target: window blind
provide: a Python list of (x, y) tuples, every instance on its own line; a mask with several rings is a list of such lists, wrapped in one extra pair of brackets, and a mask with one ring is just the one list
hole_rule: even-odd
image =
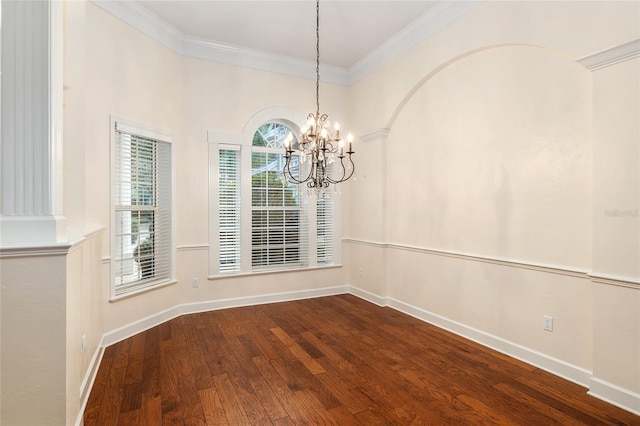
[(172, 273), (171, 242), (171, 147), (168, 143), (138, 136), (120, 131), (116, 131), (115, 143), (113, 195), (114, 213), (114, 247), (113, 252), (115, 294), (119, 295), (170, 280)]
[(317, 263), (325, 265), (333, 263), (333, 220), (334, 202), (332, 196), (328, 196), (324, 197), (318, 197), (316, 201), (317, 204), (316, 211), (317, 255)]
[(300, 267), (308, 265), (308, 203), (298, 185), (290, 184), (283, 179), (282, 170), (285, 160), (280, 149), (254, 147), (252, 154), (251, 188), (252, 212), (251, 224), (252, 240), (251, 254), (252, 270), (256, 271), (287, 267)]
[(219, 165), (218, 170), (219, 180), (219, 273), (232, 273), (239, 272), (241, 267), (241, 213), (240, 204), (241, 196), (240, 149), (219, 149)]

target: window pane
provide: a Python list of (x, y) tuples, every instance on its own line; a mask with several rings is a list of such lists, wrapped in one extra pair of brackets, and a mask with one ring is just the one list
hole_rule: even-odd
[(270, 227), (282, 227), (284, 224), (284, 211), (280, 210), (271, 210), (272, 211), (269, 211), (268, 219), (269, 217), (268, 223)]
[[(290, 132), (291, 133), (290, 129), (283, 125), (278, 123), (266, 123), (258, 128), (258, 129), (254, 135), (253, 142), (253, 146), (266, 147), (280, 149), (284, 149), (284, 141)], [(297, 139), (294, 132), (294, 147), (297, 146)]]
[(262, 189), (255, 189), (255, 187), (252, 191), (252, 205), (255, 206), (266, 206), (267, 196), (267, 191)]
[(284, 191), (281, 189), (269, 189), (268, 192), (268, 206), (280, 207), (283, 206), (283, 199)]

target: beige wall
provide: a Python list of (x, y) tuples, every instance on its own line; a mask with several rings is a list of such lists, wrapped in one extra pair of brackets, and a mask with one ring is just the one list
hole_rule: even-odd
[(2, 332), (2, 365), (0, 371), (2, 382), (2, 417), (0, 421), (3, 425), (30, 426), (54, 424), (65, 424), (66, 420), (66, 325), (66, 268), (65, 247), (60, 252), (43, 257), (27, 256), (3, 257), (0, 262), (2, 285), (2, 308), (1, 312)]
[[(91, 384), (86, 382), (89, 370), (96, 367), (95, 363), (100, 352), (100, 347), (103, 330), (102, 307), (103, 284), (102, 269), (102, 240), (107, 237), (105, 230), (101, 229), (90, 234), (72, 246), (66, 258), (66, 411), (66, 424), (74, 424), (82, 405), (88, 396)], [(83, 335), (85, 340), (83, 349)]]
[[(349, 96), (355, 128), (362, 134), (388, 128), (388, 136), (372, 143), (372, 153), (360, 157), (358, 176), (386, 175), (385, 186), (349, 183), (361, 202), (351, 202), (348, 247), (351, 284), (401, 309), (582, 383), (597, 386), (594, 393), (640, 413), (637, 396), (640, 389), (638, 282), (640, 278), (639, 225), (638, 68), (637, 59), (592, 72), (576, 61), (584, 56), (640, 38), (640, 5), (636, 2), (488, 2), (351, 86)], [(604, 217), (605, 209), (629, 210), (627, 218)], [(544, 314), (554, 317), (554, 332), (542, 330)], [(587, 274), (606, 274), (618, 278), (605, 283)], [(374, 285), (362, 275), (375, 275)]]
[[(593, 309), (594, 313), (594, 378), (640, 393), (640, 292), (638, 288), (613, 287), (607, 283), (607, 276), (623, 280), (638, 280), (640, 275), (640, 60), (638, 58), (594, 71), (594, 120), (593, 251), (593, 272), (600, 277), (594, 283)], [(640, 401), (636, 401), (636, 411), (640, 411)]]

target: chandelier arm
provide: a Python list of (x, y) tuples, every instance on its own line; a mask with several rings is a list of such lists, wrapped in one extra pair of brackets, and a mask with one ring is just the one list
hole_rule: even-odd
[(301, 184), (307, 182), (311, 177), (312, 172), (313, 170), (313, 166), (312, 166), (309, 174), (306, 178), (302, 180), (297, 180), (299, 179), (295, 178), (291, 172), (290, 166), (291, 160), (291, 156), (289, 156), (286, 160), (283, 170), (283, 175), (285, 176), (286, 180), (292, 183), (299, 184)]
[(355, 171), (355, 165), (352, 159), (350, 153), (349, 156), (349, 161), (351, 164), (351, 170), (347, 177), (346, 172), (346, 168), (343, 161), (344, 161), (344, 156), (341, 160), (341, 165), (343, 170), (343, 174), (339, 180), (335, 180), (329, 177), (328, 178), (328, 179), (331, 183), (336, 184), (344, 182), (350, 179), (353, 175)]
[(345, 181), (344, 176), (345, 178), (346, 170), (343, 162), (343, 158), (341, 158), (340, 161), (341, 166), (342, 170), (342, 176), (337, 180), (334, 179), (327, 175), (326, 178), (327, 181), (333, 184), (337, 184), (342, 182)]
[(345, 181), (350, 179), (353, 175), (355, 171), (355, 165), (351, 157), (351, 153), (349, 153), (349, 160), (351, 164), (351, 171), (349, 175), (344, 179)]

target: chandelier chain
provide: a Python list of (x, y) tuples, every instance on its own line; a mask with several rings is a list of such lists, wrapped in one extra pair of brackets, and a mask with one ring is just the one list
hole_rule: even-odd
[(319, 43), (320, 45), (319, 26), (320, 19), (319, 16), (319, 0), (317, 0), (316, 5), (316, 55), (316, 77), (317, 75), (316, 82), (316, 105), (317, 109), (316, 113), (319, 117), (319, 110), (320, 112), (319, 103), (319, 93), (320, 71), (320, 50)]
[[(320, 114), (319, 92), (320, 88), (320, 33), (319, 0), (316, 0), (316, 114), (308, 113), (306, 124), (301, 129), (301, 135), (298, 146), (294, 149), (294, 135), (290, 132), (284, 141), (285, 155), (285, 163), (283, 167), (284, 178), (290, 183), (297, 184), (305, 184), (309, 190), (314, 189), (319, 196), (328, 195), (327, 190), (331, 184), (337, 184), (348, 180), (354, 175), (355, 167), (352, 158), (353, 151), (351, 134), (347, 137), (348, 147), (340, 136), (339, 124), (335, 123), (335, 137), (330, 127), (328, 114)], [(339, 162), (337, 166), (330, 166), (335, 162)], [(336, 172), (332, 177), (332, 169)]]

